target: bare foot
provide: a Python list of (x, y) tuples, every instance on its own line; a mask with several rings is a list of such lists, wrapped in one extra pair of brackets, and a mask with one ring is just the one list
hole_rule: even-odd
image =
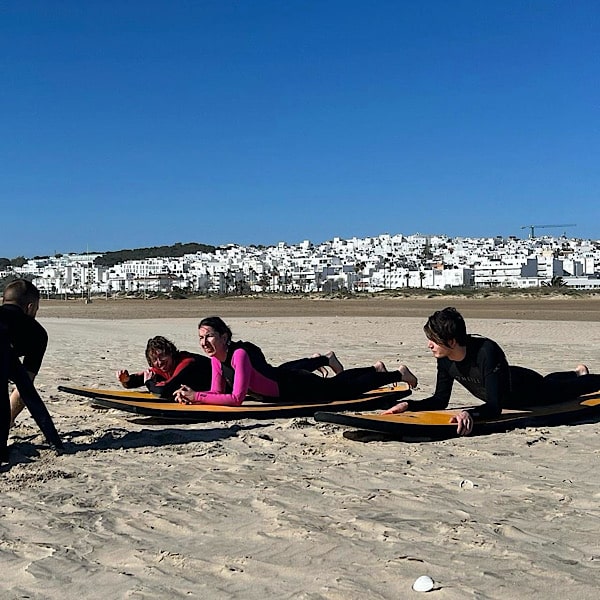
[(385, 365), (382, 361), (377, 361), (373, 366), (377, 372), (388, 372), (388, 371)]
[(340, 373), (344, 370), (343, 366), (332, 350), (325, 355), (328, 359), (328, 365), (333, 371), (336, 375)]
[(408, 384), (410, 388), (416, 388), (418, 384), (417, 377), (409, 370), (407, 366), (401, 364), (398, 370), (402, 375), (402, 380)]
[(575, 369), (574, 369), (577, 374), (577, 376), (588, 375), (589, 371), (588, 367), (584, 364), (578, 364)]
[[(325, 366), (321, 366), (316, 369), (316, 370), (321, 376), (325, 378), (328, 377), (328, 372), (326, 367)], [(311, 356), (311, 358), (315, 358), (323, 356), (319, 353), (316, 353)]]

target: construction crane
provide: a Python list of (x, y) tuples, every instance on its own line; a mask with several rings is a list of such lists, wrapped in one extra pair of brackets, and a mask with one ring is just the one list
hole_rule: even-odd
[(549, 225), (526, 225), (521, 227), (521, 229), (529, 229), (530, 231), (529, 238), (535, 238), (535, 229), (550, 228), (562, 228), (575, 227), (577, 224), (551, 224)]

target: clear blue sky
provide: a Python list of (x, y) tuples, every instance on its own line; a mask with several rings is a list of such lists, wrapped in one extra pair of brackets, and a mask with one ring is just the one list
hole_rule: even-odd
[[(185, 242), (259, 244), (415, 232), (456, 236), (526, 235), (523, 224), (578, 224), (567, 235), (600, 239), (600, 3), (596, 0), (363, 0), (101, 0), (0, 0), (0, 255), (7, 258), (93, 250), (114, 250)], [(561, 235), (559, 228), (538, 232)]]

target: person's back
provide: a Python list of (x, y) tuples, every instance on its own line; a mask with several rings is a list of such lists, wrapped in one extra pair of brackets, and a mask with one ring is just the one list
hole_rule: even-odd
[(38, 374), (48, 343), (48, 335), (43, 326), (34, 318), (26, 314), (17, 304), (6, 304), (0, 305), (0, 323), (5, 329), (6, 335), (16, 354), (23, 359), (23, 364), (28, 372)]

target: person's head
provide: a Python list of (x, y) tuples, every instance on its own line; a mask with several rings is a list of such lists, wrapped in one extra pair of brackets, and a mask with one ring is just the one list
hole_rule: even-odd
[(424, 327), (424, 331), (428, 340), (439, 346), (443, 346), (451, 349), (458, 345), (462, 346), (466, 345), (467, 339), (466, 324), (461, 314), (454, 307), (448, 307), (434, 312), (428, 319)]
[(24, 279), (17, 279), (8, 284), (4, 290), (2, 304), (11, 304), (19, 306), (28, 316), (35, 317), (39, 308), (40, 297), (40, 293), (38, 289), (31, 281)]
[(145, 353), (148, 364), (152, 367), (158, 368), (168, 373), (173, 372), (178, 359), (179, 352), (176, 346), (169, 340), (162, 336), (156, 336), (148, 340)]
[(214, 356), (222, 361), (226, 358), (229, 346), (232, 336), (231, 330), (220, 317), (213, 316), (202, 319), (198, 326), (199, 343), (203, 351), (209, 356)]

